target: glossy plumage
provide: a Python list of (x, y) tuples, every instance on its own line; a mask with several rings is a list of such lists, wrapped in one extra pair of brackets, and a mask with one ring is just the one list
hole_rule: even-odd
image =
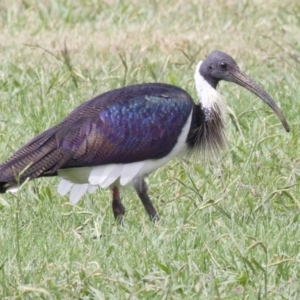
[(116, 218), (121, 217), (125, 211), (120, 199), (119, 190), (119, 185), (133, 184), (151, 219), (157, 219), (157, 214), (148, 196), (144, 177), (179, 154), (190, 150), (196, 147), (210, 151), (216, 151), (225, 144), (224, 128), (225, 106), (220, 95), (216, 90), (217, 84), (222, 79), (234, 82), (243, 86), (251, 91), (268, 103), (278, 116), (288, 131), (288, 126), (279, 109), (268, 94), (248, 77), (240, 71), (232, 58), (223, 52), (215, 51), (204, 62), (197, 65), (195, 76), (197, 92), (200, 102), (197, 106), (188, 93), (180, 88), (168, 84), (154, 83), (134, 85), (121, 88), (104, 93), (82, 104), (67, 116), (62, 122), (40, 134), (20, 149), (10, 158), (0, 166), (0, 192), (12, 190), (27, 179), (58, 175), (62, 178), (58, 190), (60, 194), (65, 195), (70, 191), (70, 200), (75, 204), (86, 191), (93, 193), (97, 187), (111, 187), (113, 191), (113, 210)]
[(31, 166), (21, 175), (21, 180), (26, 177), (33, 178), (46, 174), (53, 175), (61, 168), (101, 165), (115, 163), (129, 163), (149, 159), (157, 159), (165, 156), (172, 150), (183, 127), (193, 107), (193, 101), (185, 91), (170, 85), (156, 83), (152, 84), (133, 85), (111, 91), (98, 96), (84, 103), (77, 108), (59, 124), (37, 136), (13, 155), (5, 164), (1, 165), (1, 177), (13, 182), (15, 178), (15, 168), (19, 167), (21, 172), (27, 165)]

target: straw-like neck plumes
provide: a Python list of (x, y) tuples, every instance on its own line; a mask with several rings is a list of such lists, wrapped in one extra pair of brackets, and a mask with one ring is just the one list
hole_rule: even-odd
[(200, 106), (196, 106), (193, 118), (193, 124), (191, 134), (192, 135), (191, 140), (192, 145), (205, 151), (205, 155), (215, 153), (222, 148), (223, 148), (226, 142), (226, 138), (224, 129), (225, 125), (226, 106), (221, 95), (199, 72), (200, 67), (202, 62), (199, 62), (196, 68), (195, 77), (195, 83)]

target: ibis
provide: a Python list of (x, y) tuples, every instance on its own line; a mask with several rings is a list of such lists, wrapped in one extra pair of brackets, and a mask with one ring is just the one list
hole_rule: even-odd
[(74, 110), (60, 123), (36, 136), (0, 165), (0, 193), (17, 190), (25, 181), (42, 177), (59, 176), (58, 193), (63, 196), (69, 194), (70, 202), (76, 204), (85, 193), (94, 193), (98, 187), (112, 189), (112, 208), (115, 219), (122, 219), (125, 212), (120, 195), (120, 187), (132, 184), (152, 221), (157, 220), (159, 217), (148, 195), (145, 176), (164, 165), (179, 154), (189, 154), (194, 150), (215, 152), (222, 148), (226, 141), (224, 129), (225, 125), (226, 106), (217, 88), (219, 81), (223, 80), (235, 83), (250, 91), (267, 103), (278, 117), (287, 132), (290, 128), (280, 109), (268, 94), (253, 80), (241, 71), (232, 57), (222, 51), (213, 51), (202, 61), (197, 64), (194, 78), (199, 102), (195, 103), (190, 95), (179, 87), (163, 83), (146, 83), (127, 86), (106, 92), (82, 104)]

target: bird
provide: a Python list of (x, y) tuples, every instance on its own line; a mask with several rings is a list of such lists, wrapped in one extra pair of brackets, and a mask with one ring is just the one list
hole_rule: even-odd
[(200, 152), (217, 153), (226, 145), (225, 125), (226, 105), (217, 87), (221, 80), (234, 83), (248, 90), (264, 101), (276, 114), (287, 132), (289, 132), (289, 126), (281, 111), (271, 97), (261, 86), (240, 70), (234, 59), (223, 51), (215, 50), (197, 64), (194, 76), (198, 102), (194, 102), (193, 98), (182, 88), (164, 83), (141, 83), (118, 88), (99, 95), (75, 108), (68, 116), (55, 126), (39, 134), (18, 150), (0, 166), (0, 193), (15, 192), (26, 181), (42, 177), (59, 176), (58, 193), (62, 196), (69, 194), (70, 203), (76, 204), (86, 192), (94, 193), (98, 187), (112, 189), (112, 210), (116, 220), (122, 221), (126, 210), (120, 198), (120, 187), (128, 185), (133, 186), (149, 217), (153, 221), (159, 220), (159, 216), (149, 196), (145, 177), (161, 167), (177, 156)]

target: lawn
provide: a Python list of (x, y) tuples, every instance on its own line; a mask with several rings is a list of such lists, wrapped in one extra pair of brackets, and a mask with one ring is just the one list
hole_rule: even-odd
[(51, 0), (45, 1), (29, 0), (17, 1), (1, 0), (0, 7), (0, 162), (4, 160), (36, 134), (58, 123), (79, 104), (102, 92), (133, 83), (152, 82), (170, 83), (184, 88), (196, 99), (193, 77), (195, 65), (213, 50), (222, 50), (233, 56), (240, 68), (264, 87), (282, 110), (291, 128), (291, 133), (286, 133), (280, 122), (267, 105), (248, 92), (233, 84), (222, 82), (219, 88), (227, 101), (228, 109), (227, 127), (228, 147), (217, 157), (208, 161), (204, 157), (176, 159), (148, 177), (149, 193), (161, 217), (158, 223), (152, 225), (133, 189), (123, 189), (122, 197), (126, 210), (124, 228), (116, 224), (111, 209), (111, 194), (109, 190), (99, 190), (93, 195), (85, 195), (77, 205), (72, 205), (57, 193), (58, 178), (46, 178), (26, 183), (17, 194), (0, 194), (0, 299), (300, 299), (300, 293), (300, 104), (300, 5), (299, 1), (257, 0), (192, 1), (181, 0), (141, 1)]

